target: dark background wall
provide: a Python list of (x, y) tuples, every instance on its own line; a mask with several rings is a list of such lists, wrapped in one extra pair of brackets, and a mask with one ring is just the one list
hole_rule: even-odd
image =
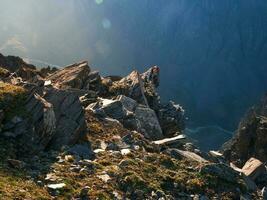
[(187, 111), (190, 126), (218, 125), (226, 129), (234, 130), (238, 122), (248, 107), (256, 103), (267, 90), (267, 0), (261, 0), (159, 0), (99, 0), (93, 1), (81, 0), (57, 1), (49, 0), (45, 1), (37, 0), (12, 0), (0, 2), (0, 24), (2, 28), (0, 38), (0, 49), (1, 53), (19, 55), (39, 65), (50, 63), (61, 66), (83, 59), (89, 60), (94, 69), (98, 69), (105, 74), (126, 74), (134, 69), (143, 70), (147, 67), (156, 64), (161, 67), (161, 81), (160, 92), (164, 100), (173, 99), (183, 105)]

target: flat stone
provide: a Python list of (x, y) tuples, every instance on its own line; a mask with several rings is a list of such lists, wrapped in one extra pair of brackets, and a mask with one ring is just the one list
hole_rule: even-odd
[(161, 146), (164, 145), (168, 145), (176, 143), (177, 141), (181, 142), (179, 141), (186, 139), (186, 136), (184, 135), (180, 135), (170, 138), (166, 138), (161, 140), (153, 141), (153, 143)]
[(67, 186), (66, 185), (65, 183), (59, 183), (57, 184), (51, 184), (47, 185), (48, 188), (54, 190), (61, 189)]
[(254, 180), (262, 174), (266, 172), (266, 169), (263, 163), (259, 160), (255, 158), (250, 158), (245, 164), (242, 169), (242, 171), (245, 175), (249, 177), (253, 180)]
[(176, 149), (171, 149), (171, 151), (174, 151), (170, 154), (176, 154), (174, 153), (178, 154), (177, 157), (181, 157), (191, 160), (196, 161), (200, 163), (208, 163), (208, 161), (200, 156), (193, 152), (180, 150)]

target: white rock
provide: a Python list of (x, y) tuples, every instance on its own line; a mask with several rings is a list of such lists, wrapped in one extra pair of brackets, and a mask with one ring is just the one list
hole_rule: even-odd
[(122, 149), (121, 152), (122, 155), (127, 155), (132, 152), (131, 151), (130, 149)]
[(64, 183), (61, 183), (57, 184), (50, 184), (46, 186), (50, 189), (56, 190), (57, 189), (61, 189), (65, 187), (67, 185)]

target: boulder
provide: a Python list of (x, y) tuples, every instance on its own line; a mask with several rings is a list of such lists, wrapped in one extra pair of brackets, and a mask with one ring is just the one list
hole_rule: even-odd
[(87, 61), (82, 61), (84, 62), (76, 63), (75, 64), (62, 68), (62, 69), (55, 72), (46, 78), (47, 80), (51, 80), (53, 86), (57, 88), (66, 89), (70, 88), (85, 89), (89, 89), (89, 86), (88, 77), (90, 73), (90, 68)]
[(137, 102), (133, 99), (123, 95), (119, 95), (116, 99), (121, 102), (125, 109), (127, 109), (129, 111), (134, 112), (135, 109), (137, 105)]
[(176, 134), (181, 132), (185, 127), (185, 121), (184, 112), (183, 108), (179, 105), (176, 105), (174, 102), (170, 101), (170, 102), (164, 105), (161, 105), (159, 110), (158, 111), (158, 116), (160, 124), (161, 125), (164, 136), (169, 137), (171, 137)]
[(107, 115), (112, 118), (115, 119), (122, 121), (126, 116), (127, 114), (127, 112), (123, 105), (121, 101), (117, 100), (110, 100), (106, 99), (102, 101), (102, 108)]
[(53, 105), (57, 123), (56, 124), (56, 132), (49, 145), (53, 148), (59, 148), (63, 145), (71, 144), (75, 144), (86, 132), (86, 125), (85, 121), (84, 110), (79, 99), (80, 92), (78, 92), (71, 90), (61, 90), (53, 88), (47, 90), (43, 97), (45, 99)]
[(47, 101), (39, 95), (35, 93), (33, 93), (28, 100), (26, 104), (26, 108), (27, 110), (31, 115), (31, 124), (34, 128), (34, 133), (33, 137), (36, 144), (42, 148), (42, 149), (46, 147), (52, 138), (56, 133), (56, 124), (57, 122), (55, 114), (53, 105)]
[(242, 172), (247, 176), (251, 178), (252, 180), (256, 180), (257, 178), (258, 177), (263, 174), (266, 173), (266, 169), (263, 163), (257, 159), (253, 158), (250, 158), (245, 164), (242, 169), (241, 172)]
[(147, 138), (151, 140), (158, 140), (163, 138), (163, 136), (161, 128), (156, 115), (155, 111), (147, 107), (140, 105), (136, 107), (135, 114), (136, 119), (140, 122), (141, 128), (141, 130), (140, 130), (145, 136)]
[(239, 178), (239, 173), (237, 172), (227, 165), (223, 163), (210, 163), (212, 164), (207, 164), (201, 167), (200, 172), (201, 173), (210, 174), (216, 176), (221, 179), (232, 183), (236, 183)]

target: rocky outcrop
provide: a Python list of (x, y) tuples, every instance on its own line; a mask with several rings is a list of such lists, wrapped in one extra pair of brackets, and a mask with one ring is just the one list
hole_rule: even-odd
[(265, 97), (260, 105), (252, 108), (250, 110), (240, 124), (238, 129), (234, 137), (228, 142), (223, 146), (224, 155), (229, 161), (233, 161), (236, 165), (241, 166), (246, 162), (249, 158), (254, 157), (262, 161), (263, 163), (267, 161), (267, 115), (266, 108), (267, 102)]
[(126, 96), (120, 95), (115, 100), (105, 99), (99, 99), (99, 101), (88, 106), (86, 109), (90, 109), (96, 113), (104, 113), (103, 116), (107, 116), (120, 121), (125, 127), (138, 131), (144, 134), (146, 138), (153, 140), (159, 139), (163, 138), (162, 131), (156, 115), (154, 111), (148, 107), (137, 103), (136, 101)]
[(89, 85), (88, 78), (90, 71), (90, 67), (88, 66), (88, 62), (84, 61), (85, 62), (76, 63), (72, 65), (65, 67), (60, 70), (59, 70), (47, 77), (47, 80), (51, 80), (52, 83), (54, 87), (64, 89), (74, 88), (81, 89), (89, 89)]

